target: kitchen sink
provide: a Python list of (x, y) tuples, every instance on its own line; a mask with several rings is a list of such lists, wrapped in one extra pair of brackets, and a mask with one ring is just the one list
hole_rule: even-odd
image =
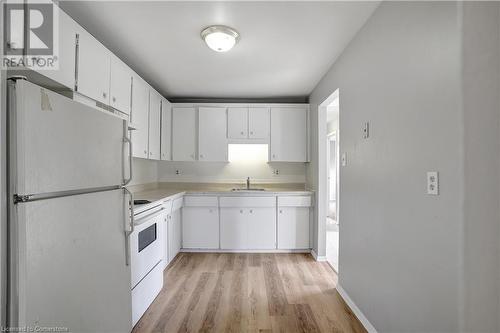
[(235, 192), (245, 192), (249, 191), (247, 192), (260, 191), (265, 191), (265, 189), (261, 188), (233, 188), (232, 191)]

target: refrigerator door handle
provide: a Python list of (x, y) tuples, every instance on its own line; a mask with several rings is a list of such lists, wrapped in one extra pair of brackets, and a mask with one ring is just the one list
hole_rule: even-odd
[(127, 212), (126, 216), (128, 217), (127, 222), (125, 226), (125, 243), (126, 249), (125, 247), (126, 257), (126, 266), (130, 265), (131, 252), (130, 254), (130, 236), (134, 231), (134, 196), (132, 192), (128, 189), (124, 187), (124, 191), (130, 196), (130, 201), (129, 206), (126, 210)]
[(125, 179), (124, 180), (123, 186), (124, 186), (128, 185), (131, 181), (133, 176), (132, 163), (133, 163), (132, 156), (132, 150), (133, 152), (132, 146), (132, 142), (130, 138), (125, 135), (124, 136), (123, 141), (125, 142), (124, 143), (128, 144), (128, 151), (129, 157), (128, 155), (129, 171), (129, 177)]

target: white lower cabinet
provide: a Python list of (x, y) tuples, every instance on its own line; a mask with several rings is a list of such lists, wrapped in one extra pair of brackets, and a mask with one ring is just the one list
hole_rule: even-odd
[(232, 250), (242, 250), (246, 249), (253, 250), (276, 249), (276, 197), (220, 197), (220, 227), (221, 249)]
[(220, 237), (221, 249), (233, 249), (235, 250), (246, 249), (248, 244), (247, 235), (247, 221), (245, 217), (245, 210), (239, 208), (229, 207), (220, 209)]
[(173, 210), (170, 216), (170, 221), (168, 221), (168, 252), (169, 264), (179, 252), (181, 248), (182, 239), (181, 216), (181, 209), (176, 209), (178, 210)]
[(182, 222), (183, 248), (188, 249), (219, 249), (219, 222), (218, 201), (217, 197), (185, 197), (185, 205), (183, 209)]
[(303, 197), (278, 197), (278, 249), (282, 249), (286, 250), (291, 249), (310, 249), (310, 214), (311, 198), (305, 196)]

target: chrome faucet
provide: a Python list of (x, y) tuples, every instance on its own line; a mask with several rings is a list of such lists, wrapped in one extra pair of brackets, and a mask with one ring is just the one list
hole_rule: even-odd
[(247, 190), (251, 189), (250, 188), (250, 177), (247, 177), (246, 184)]

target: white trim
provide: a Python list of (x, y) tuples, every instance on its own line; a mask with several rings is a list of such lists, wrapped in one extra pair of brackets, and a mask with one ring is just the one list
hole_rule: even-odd
[(377, 331), (374, 326), (373, 326), (362, 312), (356, 305), (348, 295), (346, 291), (342, 288), (340, 284), (337, 284), (336, 288), (338, 292), (345, 302), (361, 323), (364, 327), (369, 333), (377, 333)]
[(182, 248), (184, 249), (180, 249), (180, 252), (191, 253), (310, 253), (310, 250), (308, 249), (289, 250), (275, 249), (252, 250), (248, 249), (238, 250), (216, 249), (186, 249)]
[(311, 254), (315, 260), (319, 262), (326, 261), (327, 261), (327, 257), (325, 256), (318, 256), (316, 252), (315, 253), (314, 249), (311, 249)]

